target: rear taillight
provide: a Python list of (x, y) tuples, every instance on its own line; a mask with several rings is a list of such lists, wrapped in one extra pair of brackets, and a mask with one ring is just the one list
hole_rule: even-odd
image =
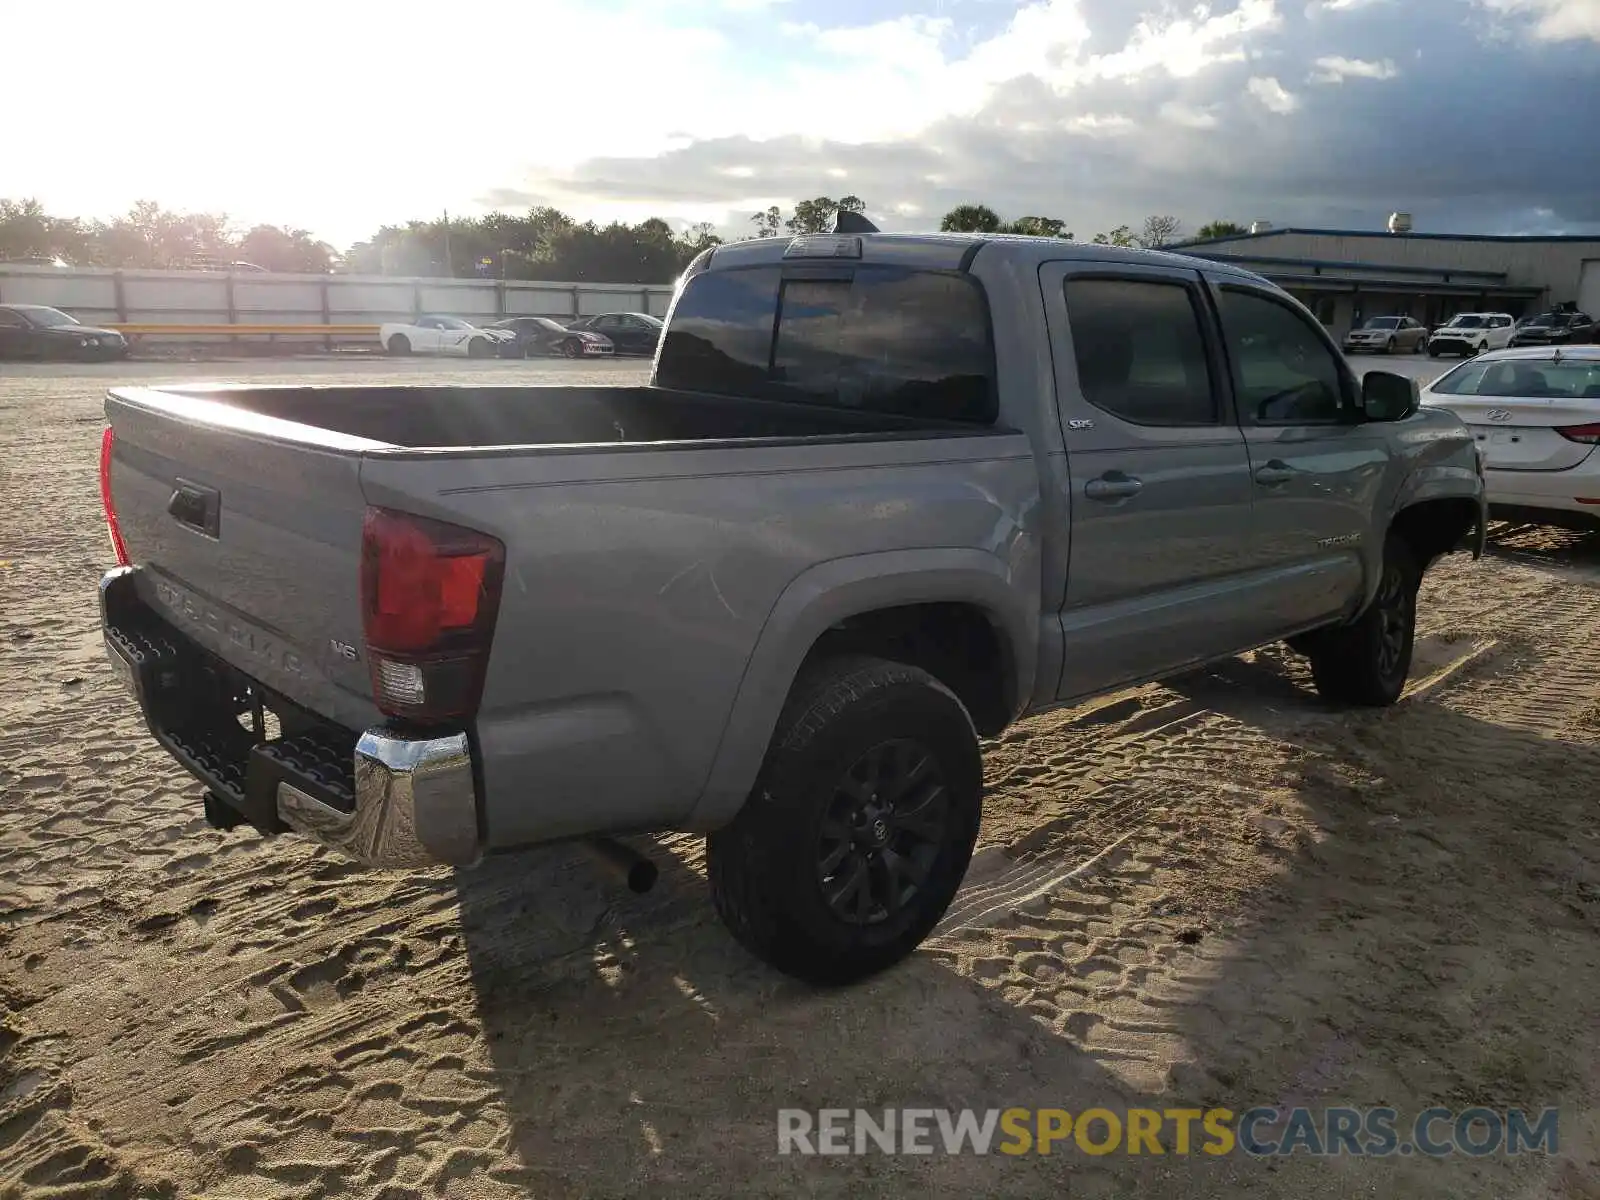
[(130, 560), (121, 533), (112, 497), (111, 482), (111, 471), (114, 442), (114, 430), (108, 425), (103, 432), (99, 468), (99, 482), (103, 510), (114, 555), (119, 566), (129, 566)]
[(1556, 432), (1570, 441), (1592, 445), (1600, 443), (1600, 423), (1590, 423), (1574, 426), (1556, 427)]
[(423, 517), (368, 507), (363, 526), (361, 589), (364, 634), (375, 702), (386, 715), (426, 722), (466, 719), (475, 714), (480, 698), (500, 599), (505, 549), (499, 540), (484, 534)]

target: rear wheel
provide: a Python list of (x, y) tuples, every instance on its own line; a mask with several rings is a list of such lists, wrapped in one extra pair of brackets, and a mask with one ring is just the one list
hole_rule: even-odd
[(1375, 598), (1359, 619), (1349, 625), (1323, 631), (1299, 641), (1301, 650), (1309, 655), (1315, 684), (1322, 697), (1336, 703), (1375, 707), (1391, 706), (1400, 698), (1409, 672), (1415, 637), (1416, 598), (1421, 572), (1407, 543), (1391, 535), (1386, 544), (1382, 575)]
[(908, 956), (942, 918), (964, 876), (977, 834), (981, 809), (982, 767), (976, 732), (962, 703), (936, 679), (915, 667), (873, 658), (851, 657), (817, 663), (798, 680), (784, 709), (754, 790), (734, 822), (707, 838), (707, 867), (715, 907), (737, 941), (779, 971), (816, 984), (847, 984), (883, 970)]
[(401, 356), (410, 354), (412, 348), (408, 338), (400, 333), (391, 336), (387, 344), (387, 352), (392, 355)]

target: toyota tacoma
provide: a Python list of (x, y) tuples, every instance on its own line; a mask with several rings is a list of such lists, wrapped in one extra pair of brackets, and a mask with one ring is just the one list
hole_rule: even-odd
[(780, 970), (821, 984), (859, 979), (906, 957), (939, 921), (962, 882), (981, 821), (981, 744), (1028, 713), (1180, 672), (1283, 639), (1308, 656), (1317, 690), (1337, 704), (1387, 706), (1399, 699), (1410, 666), (1419, 580), (1441, 554), (1483, 550), (1484, 484), (1472, 438), (1455, 415), (1419, 407), (1415, 383), (1379, 370), (1358, 379), (1318, 321), (1274, 284), (1230, 266), (1171, 254), (1012, 236), (888, 235), (847, 214), (836, 233), (731, 243), (699, 255), (678, 285), (647, 386), (180, 386), (110, 390), (101, 459), (102, 500), (118, 566), (99, 585), (106, 646), (155, 737), (199, 781), (212, 824), (308, 836), (375, 867), (461, 866), (536, 843), (669, 831), (704, 832), (712, 901), (739, 942)]

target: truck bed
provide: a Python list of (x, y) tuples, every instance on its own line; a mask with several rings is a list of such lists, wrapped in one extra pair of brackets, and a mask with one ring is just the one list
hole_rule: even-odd
[(856, 411), (803, 404), (723, 397), (645, 386), (585, 387), (552, 385), (514, 386), (399, 386), (169, 387), (160, 394), (213, 402), (263, 417), (333, 432), (380, 445), (418, 449), (511, 446), (519, 447), (812, 438), (953, 431), (971, 435), (971, 427), (878, 412)]

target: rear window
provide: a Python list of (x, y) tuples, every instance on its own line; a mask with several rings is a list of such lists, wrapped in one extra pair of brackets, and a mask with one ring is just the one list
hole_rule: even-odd
[(765, 267), (705, 272), (691, 278), (680, 297), (661, 348), (656, 371), (658, 386), (890, 413), (939, 420), (991, 424), (996, 416), (993, 346), (986, 298), (976, 281), (963, 274), (863, 265), (848, 271), (807, 272), (804, 268)]
[(1523, 360), (1473, 361), (1459, 366), (1434, 383), (1431, 390), (1436, 394), (1511, 398), (1515, 397), (1577, 399), (1600, 399), (1600, 362), (1583, 360)]

